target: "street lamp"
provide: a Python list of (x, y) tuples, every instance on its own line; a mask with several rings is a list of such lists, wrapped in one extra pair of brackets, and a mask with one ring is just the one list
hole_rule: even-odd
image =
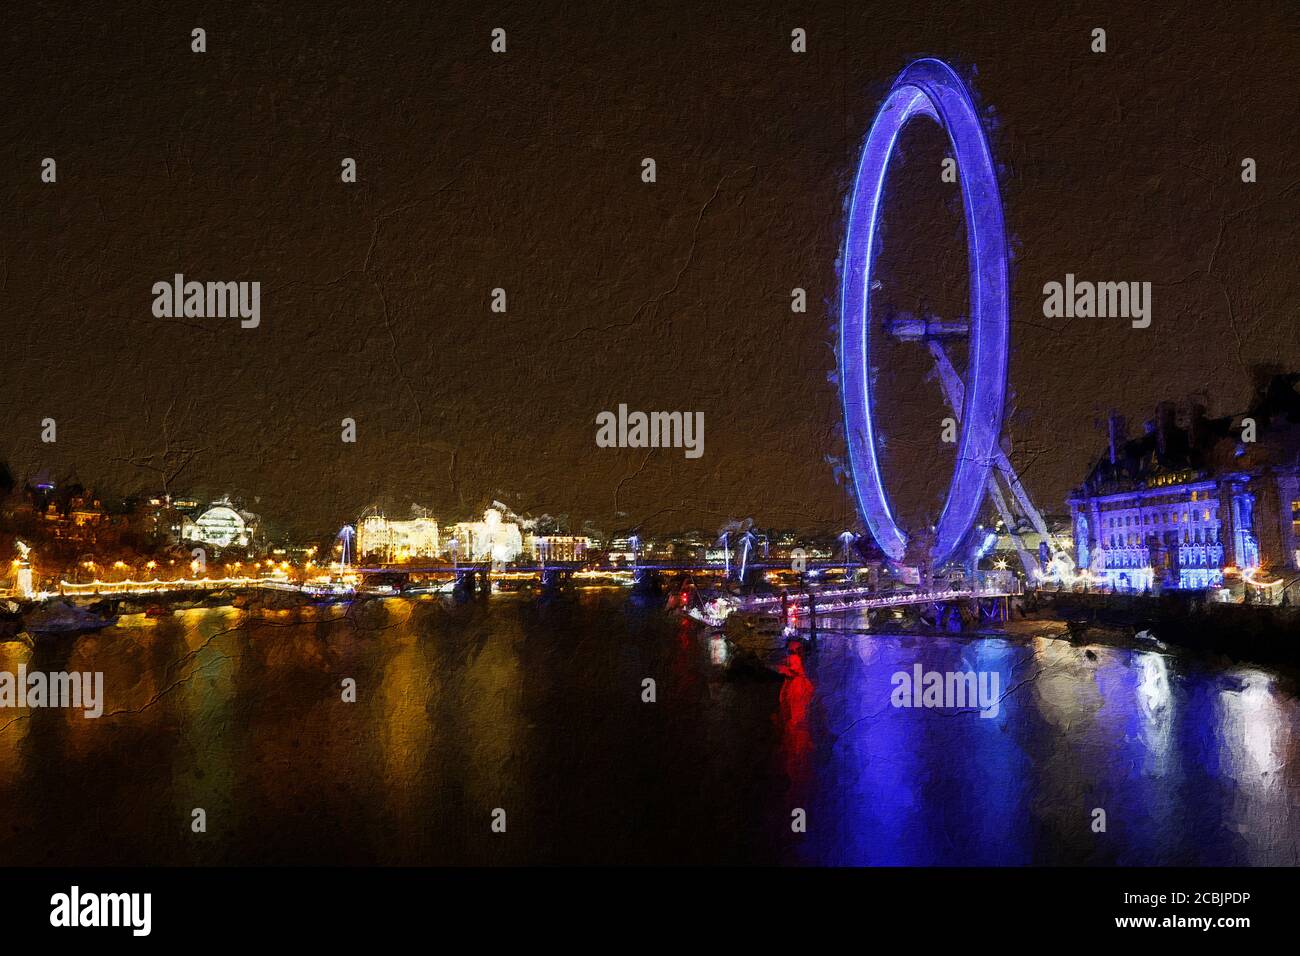
[(845, 530), (837, 536), (842, 543), (844, 548), (844, 554), (846, 569), (852, 564), (850, 546), (856, 536), (851, 530)]

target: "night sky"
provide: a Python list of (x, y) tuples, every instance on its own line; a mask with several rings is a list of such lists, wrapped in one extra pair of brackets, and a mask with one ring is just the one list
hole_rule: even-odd
[[(1014, 253), (1009, 430), (1031, 494), (1051, 512), (1103, 447), (1099, 422), (1112, 406), (1140, 424), (1159, 399), (1201, 394), (1216, 415), (1243, 407), (1257, 362), (1299, 369), (1300, 25), (1295, 4), (1087, 4), (898, 3), (612, 4), (197, 4), (167, 1), (124, 10), (40, 4), (8, 15), (2, 43), (0, 290), (5, 326), (1, 454), (20, 479), (42, 469), (111, 491), (234, 492), (268, 519), (306, 534), (334, 528), (381, 500), (396, 517), (416, 501), (442, 519), (463, 518), (498, 497), (516, 509), (659, 531), (752, 517), (762, 526), (839, 530), (853, 511), (826, 458), (843, 454), (833, 349), (839, 245), (859, 146), (884, 91), (910, 58), (933, 54), (955, 65), (986, 109)], [(891, 172), (880, 303), (902, 310), (965, 314), (965, 243), (956, 187), (938, 180), (946, 140), (936, 127), (915, 123)], [(905, 522), (937, 511), (951, 474), (952, 449), (938, 441), (944, 407), (922, 348), (897, 344), (881, 369), (888, 480)], [(1153, 282), (1153, 325), (1135, 330), (1123, 319), (1043, 319), (1043, 284), (1070, 273), (1087, 280)], [(242, 330), (237, 319), (155, 319), (151, 286), (180, 272), (190, 279), (261, 281), (261, 327)], [(622, 403), (633, 409), (705, 412), (705, 452), (597, 448), (595, 416)], [(807, 288), (809, 312), (791, 314), (791, 288)], [(357, 159), (358, 183), (340, 183), (342, 158)], [(358, 443), (340, 442), (342, 418), (357, 419)], [(489, 311), (492, 288), (507, 290), (507, 314)], [(45, 156), (58, 160), (56, 185), (39, 181)], [(1258, 161), (1258, 183), (1241, 183), (1242, 158)], [(1090, 52), (1092, 28), (1106, 29), (1108, 53)], [(790, 52), (794, 27), (808, 31), (808, 53)], [(207, 53), (190, 52), (192, 28), (207, 30)], [(490, 32), (507, 29), (507, 53), (490, 52)], [(657, 160), (657, 183), (641, 182), (642, 158)], [(45, 417), (57, 420), (57, 444), (40, 442)]]

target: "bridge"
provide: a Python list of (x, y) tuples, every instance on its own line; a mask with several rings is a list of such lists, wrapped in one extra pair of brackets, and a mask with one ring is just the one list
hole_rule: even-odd
[[(387, 579), (398, 592), (412, 590), (411, 578), (420, 578), (443, 581), (454, 580), (456, 589), (468, 593), (490, 590), (491, 581), (538, 580), (545, 589), (572, 583), (575, 579), (631, 581), (634, 586), (651, 587), (664, 576), (679, 575), (723, 576), (738, 583), (749, 583), (768, 571), (795, 573), (791, 561), (755, 561), (738, 567), (724, 563), (689, 561), (652, 561), (592, 566), (582, 562), (509, 563), (461, 562), (456, 564), (396, 565), (377, 565), (354, 568), (353, 572), (365, 583), (372, 586)], [(847, 573), (861, 569), (862, 565), (839, 561), (800, 561), (803, 571), (813, 576), (836, 571)]]
[(912, 610), (928, 627), (956, 631), (970, 624), (999, 624), (1011, 620), (1011, 598), (1020, 593), (1018, 582), (1006, 575), (970, 586), (891, 591), (887, 593), (857, 585), (841, 585), (774, 594), (770, 593), (718, 597), (709, 602), (701, 600), (686, 613), (713, 627), (721, 627), (732, 613), (739, 613), (751, 618), (777, 618), (784, 626), (785, 632), (806, 632), (815, 637), (819, 629), (826, 630), (825, 619), (849, 614), (866, 615), (869, 625), (872, 612)]
[[(491, 581), (539, 581), (545, 589), (583, 580), (615, 580), (640, 585), (652, 585), (664, 575), (716, 575), (739, 581), (738, 568), (710, 562), (647, 561), (633, 564), (593, 566), (580, 562), (513, 563), (463, 562), (457, 564), (379, 565), (350, 568), (347, 573), (372, 586), (389, 578), (393, 591), (418, 593), (423, 588), (412, 584), (412, 577), (443, 583), (454, 580), (456, 589), (469, 592), (490, 590)], [(207, 578), (135, 580), (82, 582), (60, 581), (53, 592), (38, 597), (122, 598), (155, 595), (161, 598), (187, 593), (207, 593), (219, 591), (300, 590), (310, 593), (325, 592), (332, 588), (316, 588), (309, 583), (293, 584), (285, 573), (271, 575)], [(830, 571), (851, 571), (859, 567), (844, 562), (809, 561), (806, 569), (814, 575)], [(753, 572), (791, 571), (791, 562), (765, 561), (750, 563), (745, 570), (747, 580)], [(352, 589), (333, 588), (339, 594)]]
[(991, 584), (978, 587), (884, 593), (856, 587), (834, 587), (802, 592), (793, 592), (783, 595), (757, 595), (744, 600), (741, 605), (746, 609), (761, 614), (778, 614), (785, 610), (808, 610), (811, 606), (819, 613), (838, 613), (856, 610), (873, 610), (898, 608), (916, 605), (941, 604), (964, 600), (979, 600), (1017, 596), (1020, 592), (1018, 588), (1001, 585)]

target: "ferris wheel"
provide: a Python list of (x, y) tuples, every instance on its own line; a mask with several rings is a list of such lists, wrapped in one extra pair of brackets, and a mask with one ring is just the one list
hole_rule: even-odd
[[(843, 258), (840, 309), (839, 377), (849, 453), (849, 471), (859, 512), (870, 533), (889, 559), (897, 563), (922, 557), (935, 569), (955, 558), (989, 492), (1018, 548), (1027, 574), (1042, 573), (1038, 562), (1018, 537), (1019, 522), (1008, 507), (1009, 497), (1048, 544), (1053, 564), (1069, 558), (1047, 529), (1011, 465), (1001, 440), (1008, 368), (1010, 288), (1005, 224), (994, 162), (976, 107), (964, 83), (946, 63), (929, 57), (912, 62), (898, 75), (873, 121), (864, 144), (850, 204)], [(885, 198), (885, 176), (901, 130), (917, 117), (929, 117), (946, 132), (956, 161), (966, 227), (970, 288), (969, 321), (892, 316), (878, 322), (871, 303), (871, 291), (880, 285), (876, 268), (881, 208)], [(896, 521), (882, 480), (871, 369), (882, 336), (928, 344), (947, 401), (961, 427), (954, 472), (942, 511), (931, 535), (910, 535)], [(943, 344), (956, 338), (969, 341), (968, 381), (961, 381)], [(1007, 486), (1005, 494), (993, 475)]]

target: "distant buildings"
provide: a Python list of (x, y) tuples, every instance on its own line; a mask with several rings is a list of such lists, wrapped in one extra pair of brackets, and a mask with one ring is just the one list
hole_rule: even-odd
[(160, 495), (141, 500), (133, 500), (130, 504), (132, 527), (139, 533), (143, 540), (154, 545), (169, 545), (179, 543), (182, 539), (183, 528), (187, 518), (192, 518), (200, 512), (200, 504), (197, 499), (186, 497), (173, 497), (169, 495)]
[(421, 558), (464, 562), (504, 564), (523, 561), (537, 562), (582, 563), (597, 552), (598, 542), (588, 535), (563, 533), (557, 530), (538, 531), (539, 526), (554, 530), (556, 522), (546, 516), (539, 521), (519, 517), (497, 501), (483, 512), (482, 520), (456, 522), (440, 529), (436, 520), (425, 515), (409, 520), (393, 520), (375, 509), (363, 516), (356, 524), (356, 552), (359, 557), (391, 563), (402, 563)]
[(391, 520), (380, 514), (371, 514), (364, 517), (358, 522), (356, 536), (356, 551), (359, 556), (375, 556), (387, 561), (404, 561), (414, 558), (436, 558), (440, 553), (439, 529), (436, 520), (428, 517), (419, 517), (409, 520)]
[(1260, 387), (1250, 409), (1242, 414), (1209, 420), (1203, 406), (1192, 404), (1181, 422), (1175, 405), (1162, 402), (1140, 437), (1129, 439), (1123, 418), (1111, 416), (1108, 450), (1069, 499), (1077, 565), (1107, 585), (1125, 591), (1160, 587), (1190, 589), (1223, 586), (1226, 574), (1295, 571), (1300, 562), (1300, 374), (1274, 376)]
[(413, 506), (409, 519), (394, 519), (373, 507), (337, 534), (298, 541), (243, 507), (234, 495), (207, 502), (207, 498), (167, 493), (126, 497), (103, 496), (73, 481), (58, 484), (42, 474), (19, 486), (0, 461), (0, 545), (19, 539), (33, 549), (30, 564), (48, 579), (135, 574), (168, 574), (170, 569), (190, 567), (194, 547), (205, 547), (207, 561), (218, 560), (228, 569), (255, 558), (300, 556), (300, 563), (323, 568), (331, 562), (400, 565), (469, 563), (503, 565), (561, 564), (582, 566), (668, 564), (699, 566), (742, 561), (791, 561), (797, 545), (802, 559), (829, 557), (836, 546), (833, 534), (810, 538), (803, 545), (795, 532), (729, 531), (721, 539), (712, 531), (682, 530), (651, 535), (629, 530), (606, 537), (590, 523), (571, 524), (568, 514), (522, 517), (497, 500), (482, 512), (482, 519), (442, 525), (424, 509)]
[(642, 546), (636, 535), (630, 534), (617, 534), (610, 537), (606, 543), (605, 551), (607, 559), (614, 563), (631, 563), (635, 561)]
[(546, 534), (544, 535), (529, 535), (527, 541), (530, 557), (536, 562), (583, 562), (589, 549), (589, 540), (584, 536), (556, 534)]
[(227, 498), (214, 503), (195, 519), (183, 514), (180, 524), (180, 536), (183, 541), (203, 543), (216, 548), (249, 547), (252, 543), (260, 522), (258, 516), (248, 512), (237, 510)]
[(451, 529), (447, 548), (461, 561), (507, 563), (517, 560), (524, 551), (523, 533), (519, 523), (507, 520), (504, 512), (494, 507), (486, 510), (482, 521), (456, 523)]
[(98, 539), (119, 535), (128, 522), (123, 508), (110, 511), (94, 492), (74, 483), (58, 489), (53, 482), (42, 480), (34, 484), (28, 484), (20, 490), (12, 488), (0, 508), (0, 519), (5, 527), (25, 536), (34, 543), (56, 542), (68, 548), (84, 548), (93, 546)]

